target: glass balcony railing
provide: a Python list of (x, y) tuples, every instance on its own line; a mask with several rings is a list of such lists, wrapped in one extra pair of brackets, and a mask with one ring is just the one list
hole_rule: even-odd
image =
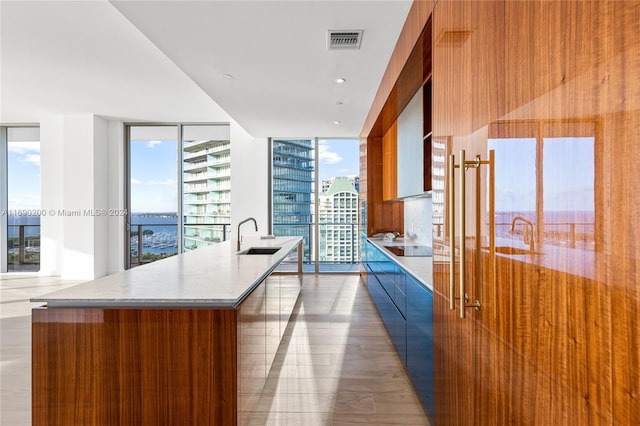
[[(352, 272), (358, 271), (361, 258), (360, 236), (361, 228), (361, 223), (325, 222), (318, 225), (319, 237), (315, 233), (315, 223), (278, 223), (273, 225), (273, 233), (277, 236), (303, 236), (303, 267), (305, 272), (313, 272), (315, 268), (315, 259), (318, 258), (319, 271)], [(316, 237), (318, 241), (318, 251), (316, 254), (315, 245)]]
[(178, 253), (178, 224), (151, 224), (134, 224), (130, 225), (130, 263), (131, 267), (151, 262), (172, 256)]
[(216, 224), (208, 223), (198, 224), (186, 223), (184, 225), (183, 240), (184, 250), (187, 251), (193, 250), (228, 240), (230, 237), (230, 224)]
[[(175, 255), (180, 251), (178, 245), (178, 224), (164, 224), (150, 223), (148, 224), (135, 224), (130, 226), (130, 263), (132, 267), (148, 263)], [(194, 223), (184, 223), (183, 228), (183, 243), (185, 252), (228, 240), (230, 236), (230, 224)]]
[(40, 225), (8, 225), (7, 252), (7, 271), (39, 271), (40, 267)]

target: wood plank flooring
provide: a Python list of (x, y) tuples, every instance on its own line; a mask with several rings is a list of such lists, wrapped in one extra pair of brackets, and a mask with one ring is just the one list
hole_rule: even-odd
[[(305, 275), (301, 294), (254, 412), (243, 413), (240, 422), (247, 425), (307, 426), (380, 425), (429, 425), (428, 420), (366, 289), (365, 283), (356, 275), (328, 274), (319, 276)], [(14, 274), (2, 275), (0, 282), (0, 387), (0, 424), (4, 426), (25, 426), (31, 424), (31, 324), (30, 320), (31, 308), (37, 305), (29, 302), (28, 298), (76, 284), (58, 279)]]

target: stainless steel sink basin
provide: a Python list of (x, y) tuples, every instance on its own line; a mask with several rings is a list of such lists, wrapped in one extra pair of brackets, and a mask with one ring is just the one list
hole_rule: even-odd
[(272, 255), (274, 254), (282, 248), (280, 247), (252, 247), (244, 251), (238, 253), (236, 254), (243, 255)]
[[(544, 253), (521, 248), (506, 246), (495, 246), (495, 252), (497, 253), (513, 255), (540, 255), (544, 254)], [(489, 250), (489, 247), (485, 247), (486, 250)]]

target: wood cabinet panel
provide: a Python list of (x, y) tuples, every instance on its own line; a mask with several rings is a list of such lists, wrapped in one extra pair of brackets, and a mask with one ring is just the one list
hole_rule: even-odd
[(33, 383), (33, 425), (122, 425), (195, 424), (205, 425), (236, 424), (236, 312), (232, 310), (184, 309), (111, 309), (35, 308), (33, 312)]
[[(639, 172), (633, 163), (640, 153), (639, 136), (640, 82), (635, 76), (640, 63), (640, 1), (519, 1), (439, 1), (434, 10), (433, 114), (433, 140), (446, 141), (447, 154), (466, 149), (468, 157), (496, 150), (495, 217), (489, 218), (488, 173), (467, 172), (467, 291), (471, 299), (479, 298), (482, 310), (467, 309), (465, 320), (449, 309), (449, 268), (434, 268), (435, 424), (507, 424), (528, 425), (551, 424), (634, 425), (640, 417), (640, 286), (637, 274), (640, 255), (640, 230), (634, 223), (640, 215)], [(523, 222), (511, 225), (516, 216), (530, 220), (537, 254), (511, 255), (474, 248), (494, 245), (525, 248)], [(448, 233), (434, 234), (434, 252), (447, 261), (451, 244), (460, 250), (460, 240), (448, 241)], [(471, 218), (477, 210), (480, 214), (478, 229)], [(445, 212), (452, 207), (447, 194)], [(530, 174), (520, 164), (530, 164)]]
[(368, 211), (369, 216), (368, 227), (368, 235), (372, 235), (377, 233), (384, 232), (400, 231), (404, 229), (404, 205), (403, 201), (393, 201), (389, 202), (383, 202), (368, 204)]
[(369, 137), (367, 140), (367, 155), (366, 159), (367, 175), (367, 200), (369, 205), (382, 202), (383, 198), (382, 191), (382, 178), (383, 180), (382, 169), (383, 154), (382, 145), (382, 137)]
[[(361, 132), (361, 140), (367, 139), (366, 154), (361, 149), (360, 168), (361, 178), (365, 178), (368, 235), (381, 230), (404, 230), (404, 216), (403, 211), (398, 212), (404, 205), (402, 201), (395, 200), (398, 196), (396, 172), (391, 177), (391, 150), (386, 151), (389, 157), (387, 171), (383, 173), (383, 139), (389, 148), (392, 144), (390, 136), (397, 132), (395, 128), (399, 113), (403, 110), (431, 72), (431, 28), (428, 24), (433, 6), (436, 2), (431, 0), (413, 2), (403, 29), (397, 42), (377, 93)], [(424, 174), (424, 190), (431, 189), (430, 169)], [(423, 151), (425, 163), (430, 166), (430, 147), (424, 146)], [(389, 203), (379, 204), (382, 200), (394, 200)]]
[(397, 125), (395, 121), (394, 122), (384, 136), (382, 140), (382, 196), (383, 200), (391, 200), (397, 198)]
[[(379, 118), (389, 98), (398, 99), (392, 93), (396, 87), (396, 83), (402, 70), (405, 65), (431, 14), (435, 0), (421, 0), (414, 1), (408, 14), (405, 24), (399, 37), (380, 85), (366, 119), (361, 132), (361, 137), (367, 137), (371, 135), (382, 136), (383, 132)], [(393, 121), (397, 116), (397, 109), (393, 113)], [(397, 105), (397, 102), (393, 102), (392, 105)]]

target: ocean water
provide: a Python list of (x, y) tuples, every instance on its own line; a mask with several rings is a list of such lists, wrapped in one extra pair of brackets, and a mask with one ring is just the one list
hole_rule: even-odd
[[(134, 214), (131, 215), (131, 231), (134, 232), (142, 231), (142, 253), (163, 254), (161, 253), (170, 254), (178, 252), (178, 216), (143, 214)], [(131, 235), (131, 249), (132, 255), (136, 255), (138, 250), (139, 244), (138, 235)], [(145, 235), (145, 231), (152, 233)]]
[[(131, 231), (137, 231), (140, 224), (142, 231), (151, 231), (154, 233), (147, 235), (143, 235), (143, 253), (149, 253), (158, 254), (165, 253), (169, 254), (178, 252), (177, 216), (145, 214), (131, 214)], [(8, 238), (17, 238), (19, 235), (19, 226), (26, 225), (25, 230), (25, 237), (40, 237), (40, 216), (19, 216), (9, 215), (7, 219), (8, 225)], [(132, 250), (137, 250), (138, 244), (138, 236), (131, 236), (131, 246)]]

